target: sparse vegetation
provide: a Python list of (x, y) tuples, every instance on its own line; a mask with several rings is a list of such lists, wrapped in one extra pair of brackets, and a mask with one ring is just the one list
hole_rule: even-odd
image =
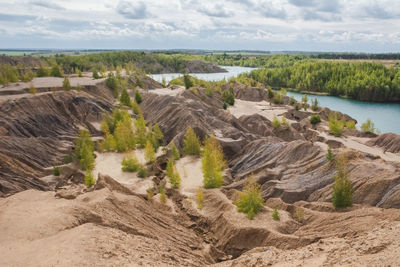
[(337, 119), (337, 115), (336, 113), (332, 113), (329, 117), (329, 133), (337, 137), (339, 137), (341, 136), (343, 131), (344, 125), (343, 121)]
[(203, 208), (203, 198), (204, 200), (203, 190), (200, 186), (197, 191), (197, 195), (196, 193), (197, 199), (197, 208), (200, 210), (204, 209)]
[(191, 78), (186, 72), (183, 76), (184, 84), (186, 89), (188, 89), (192, 87), (193, 85), (193, 81), (192, 83)]
[(274, 93), (273, 100), (274, 104), (283, 104), (283, 98), (282, 94), (278, 93)]
[(145, 150), (145, 158), (146, 162), (151, 163), (155, 162), (156, 158), (155, 151), (152, 143), (148, 140), (146, 141)]
[(364, 133), (375, 133), (376, 130), (375, 127), (374, 123), (369, 119), (367, 119), (363, 124), (362, 122), (361, 129)]
[(31, 82), (28, 92), (29, 91), (30, 94), (36, 94), (37, 92), (37, 90)]
[(93, 71), (92, 73), (92, 77), (95, 79), (100, 79), (101, 77), (98, 72), (99, 71)]
[(78, 91), (82, 91), (82, 86), (78, 83), (76, 87), (77, 92)]
[(54, 166), (56, 167), (53, 167), (53, 175), (56, 176), (60, 176), (60, 168), (58, 166)]
[(135, 96), (134, 94), (135, 101), (137, 104), (141, 104), (142, 102), (142, 97), (139, 90), (137, 88), (135, 91)]
[(160, 196), (160, 202), (164, 204), (165, 204), (167, 200), (166, 191), (164, 186), (160, 186), (159, 190)]
[(137, 172), (140, 168), (141, 166), (137, 158), (134, 154), (132, 154), (123, 158), (122, 163), (122, 171), (127, 172)]
[(174, 159), (175, 160), (179, 160), (180, 158), (180, 153), (178, 149), (177, 148), (174, 143), (172, 143), (171, 148), (171, 152)]
[(71, 90), (71, 87), (70, 82), (68, 77), (64, 77), (63, 84), (63, 89), (67, 91)]
[(312, 103), (311, 108), (313, 111), (317, 111), (319, 108), (319, 103), (317, 98), (314, 98), (314, 100), (312, 100)]
[(272, 219), (276, 221), (279, 221), (280, 219), (280, 217), (279, 212), (277, 207), (274, 207), (274, 209), (272, 215)]
[(225, 167), (224, 155), (223, 154), (222, 149), (219, 143), (214, 136), (206, 138), (204, 148), (202, 156), (202, 169), (204, 178), (203, 182), (204, 188), (217, 188), (222, 186), (223, 180), (222, 172)]
[(232, 88), (228, 88), (230, 89), (228, 90), (223, 91), (222, 96), (222, 98), (223, 102), (227, 104), (228, 105), (233, 106), (235, 102), (235, 96)]
[(275, 128), (279, 128), (281, 124), (281, 123), (275, 114), (272, 122), (272, 127)]
[(299, 207), (300, 208), (296, 208), (296, 218), (298, 222), (303, 223), (305, 218), (304, 211), (303, 209)]
[(90, 172), (92, 171), (87, 171), (84, 179), (85, 185), (90, 188), (91, 187), (96, 183), (96, 180), (94, 178), (92, 173)]
[(148, 200), (152, 200), (154, 196), (154, 192), (153, 188), (149, 188), (146, 190), (147, 194), (147, 198)]
[(238, 200), (234, 203), (237, 207), (238, 211), (241, 212), (246, 213), (249, 219), (253, 219), (255, 216), (261, 209), (263, 205), (264, 201), (262, 197), (261, 196), (261, 192), (260, 185), (255, 182), (251, 176), (247, 180), (242, 192), (239, 192)]
[(189, 125), (186, 130), (186, 135), (185, 137), (183, 151), (185, 155), (200, 155), (200, 143), (199, 139), (191, 127)]
[(335, 157), (334, 153), (332, 151), (331, 147), (328, 147), (328, 151), (326, 157), (328, 161), (333, 161)]
[(349, 129), (356, 129), (355, 122), (356, 121), (350, 120), (345, 123), (345, 127)]
[(336, 159), (336, 165), (337, 173), (334, 178), (335, 182), (333, 188), (332, 203), (335, 208), (344, 208), (348, 207), (352, 205), (352, 199), (353, 191), (352, 184), (349, 178), (348, 163), (347, 159), (345, 155), (339, 155)]
[(121, 105), (122, 104), (126, 106), (130, 107), (132, 106), (132, 102), (130, 97), (129, 94), (125, 88), (122, 91), (120, 98)]
[(171, 183), (172, 188), (177, 189), (179, 188), (181, 183), (181, 179), (179, 174), (176, 168), (174, 160), (171, 157), (168, 161), (166, 171), (166, 175), (169, 179), (170, 185)]
[(143, 166), (141, 166), (138, 171), (138, 177), (143, 178), (144, 178), (148, 177), (148, 173), (147, 168), (146, 168)]
[(312, 115), (311, 115), (310, 119), (310, 123), (313, 125), (315, 125), (321, 122), (321, 119), (319, 114), (314, 114)]
[(294, 105), (296, 102), (295, 98), (292, 96), (291, 96), (289, 100), (289, 104), (292, 105)]
[(91, 138), (91, 136), (88, 130), (86, 129), (82, 129), (84, 130), (80, 130), (79, 135), (76, 140), (75, 143), (75, 154), (80, 163), (82, 169), (86, 171), (90, 171), (93, 170), (95, 160), (93, 152), (94, 150), (94, 144)]

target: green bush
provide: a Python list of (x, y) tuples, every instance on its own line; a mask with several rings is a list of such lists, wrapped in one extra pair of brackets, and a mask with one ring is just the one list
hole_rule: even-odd
[(122, 104), (126, 106), (130, 107), (132, 106), (132, 102), (130, 97), (129, 94), (125, 88), (122, 91), (120, 98), (121, 105)]
[(267, 94), (269, 99), (273, 99), (274, 95), (274, 93), (269, 85), (267, 89)]
[(63, 77), (64, 74), (62, 70), (58, 65), (54, 65), (51, 70), (50, 74), (52, 75), (50, 76), (57, 77)]
[(200, 143), (199, 139), (191, 127), (189, 125), (186, 130), (186, 135), (185, 137), (183, 150), (184, 154), (189, 155), (200, 155)]
[(143, 115), (140, 114), (136, 121), (135, 120), (136, 136), (136, 141), (140, 148), (144, 148), (146, 144), (147, 140), (147, 137), (146, 132), (147, 134), (146, 122), (144, 119)]
[(82, 129), (84, 130), (80, 130), (79, 135), (76, 140), (75, 143), (75, 152), (77, 159), (79, 159), (80, 164), (82, 169), (86, 171), (90, 171), (93, 170), (95, 160), (93, 152), (94, 152), (94, 144), (91, 138), (91, 136), (88, 130), (86, 129)]
[(368, 120), (361, 125), (361, 130), (365, 133), (375, 133), (375, 126), (373, 122), (369, 119), (366, 119)]
[(53, 175), (55, 176), (59, 176), (60, 174), (60, 168), (58, 166), (54, 166), (56, 167), (53, 167)]
[(204, 199), (203, 190), (200, 186), (197, 191), (197, 195), (196, 193), (197, 199), (197, 206), (199, 210), (202, 210), (203, 208), (203, 201)]
[(312, 99), (312, 103), (311, 108), (313, 111), (317, 111), (319, 109), (319, 105), (317, 97), (316, 99), (315, 97), (313, 101)]
[(216, 137), (211, 136), (206, 139), (204, 148), (202, 156), (202, 170), (204, 178), (203, 180), (203, 184), (205, 188), (217, 188), (223, 185), (223, 179), (222, 172), (225, 167), (224, 155), (223, 154), (222, 149), (219, 143), (215, 138)]
[(147, 168), (146, 168), (143, 166), (141, 166), (138, 171), (138, 177), (143, 178), (144, 178), (148, 177), (148, 173)]
[(115, 139), (113, 135), (109, 133), (106, 133), (106, 135), (102, 142), (100, 143), (100, 147), (101, 151), (106, 152), (113, 152), (117, 150), (117, 145)]
[(36, 94), (37, 93), (37, 89), (35, 88), (33, 84), (31, 84), (28, 91), (29, 91), (30, 94)]
[(237, 207), (238, 211), (241, 212), (246, 213), (249, 219), (253, 219), (256, 214), (260, 211), (263, 205), (264, 201), (262, 197), (261, 196), (261, 191), (260, 187), (261, 186), (256, 183), (250, 178), (249, 178), (242, 192), (239, 192), (238, 200), (234, 203)]
[(294, 105), (296, 102), (295, 98), (292, 96), (291, 96), (289, 100), (289, 104), (292, 105)]
[(282, 95), (286, 96), (287, 94), (287, 90), (285, 88), (281, 88), (280, 93)]
[(337, 119), (337, 115), (338, 114), (334, 113), (329, 116), (329, 133), (337, 137), (340, 137), (342, 134), (344, 126), (344, 123), (341, 121)]
[(137, 88), (135, 91), (135, 95), (134, 95), (136, 103), (139, 104), (143, 103), (142, 102), (142, 97), (139, 90)]
[(175, 160), (179, 160), (180, 158), (180, 153), (178, 149), (177, 148), (174, 143), (172, 143), (171, 148), (171, 152), (174, 159)]
[(302, 98), (302, 102), (303, 104), (307, 104), (308, 102), (308, 97), (306, 93)]
[(160, 202), (164, 204), (165, 204), (167, 200), (166, 191), (164, 186), (160, 186), (159, 190), (160, 196)]
[(77, 92), (78, 91), (82, 91), (82, 86), (78, 83), (76, 87)]
[(41, 66), (40, 66), (37, 71), (36, 75), (38, 76), (36, 77), (45, 77), (49, 76), (49, 70)]
[(121, 164), (122, 164), (122, 171), (125, 172), (137, 172), (140, 168), (141, 166), (138, 160), (135, 155), (132, 155), (124, 157)]
[(222, 99), (224, 103), (226, 103), (231, 106), (233, 106), (235, 102), (235, 98), (234, 93), (232, 88), (231, 88), (228, 90), (223, 91), (222, 95)]
[(348, 120), (345, 124), (345, 127), (349, 129), (356, 129), (355, 122), (356, 121), (351, 120), (349, 122)]
[(93, 71), (92, 73), (92, 77), (95, 79), (100, 79), (101, 77), (98, 73), (98, 71)]
[(280, 219), (279, 212), (277, 207), (275, 207), (273, 211), (272, 216), (273, 220), (279, 221)]
[(188, 89), (192, 87), (193, 85), (193, 83), (190, 76), (189, 75), (185, 73), (183, 77), (185, 88)]
[(319, 114), (313, 114), (310, 118), (310, 123), (313, 125), (315, 125), (321, 122), (321, 119)]
[(279, 128), (281, 125), (281, 123), (278, 119), (276, 115), (275, 114), (272, 122), (272, 127), (275, 128)]
[(86, 186), (90, 188), (91, 187), (97, 182), (95, 180), (92, 173), (90, 172), (86, 172), (86, 174), (84, 180)]
[(129, 151), (134, 149), (136, 144), (135, 135), (133, 130), (132, 121), (129, 116), (117, 122), (116, 127), (114, 131), (114, 136), (116, 144), (116, 147), (119, 152), (124, 152)]
[(348, 207), (352, 205), (352, 199), (353, 191), (352, 184), (349, 178), (349, 174), (347, 164), (348, 166), (347, 158), (343, 155), (339, 155), (336, 160), (336, 165), (337, 173), (334, 178), (335, 182), (333, 188), (332, 203), (335, 208), (344, 208)]
[(71, 90), (71, 87), (70, 82), (68, 77), (64, 77), (63, 84), (63, 89), (67, 91)]
[(328, 161), (333, 161), (335, 157), (334, 153), (333, 153), (331, 148), (329, 146), (328, 151), (326, 157)]
[(169, 179), (170, 185), (171, 183), (172, 188), (177, 189), (179, 188), (181, 183), (181, 179), (179, 174), (177, 170), (173, 159), (171, 157), (168, 161), (166, 171), (166, 175)]
[(273, 99), (274, 104), (283, 104), (283, 98), (282, 94), (278, 93), (275, 93)]
[(150, 163), (155, 162), (156, 158), (155, 152), (154, 148), (152, 144), (149, 140), (147, 140), (145, 148), (145, 158), (146, 162)]

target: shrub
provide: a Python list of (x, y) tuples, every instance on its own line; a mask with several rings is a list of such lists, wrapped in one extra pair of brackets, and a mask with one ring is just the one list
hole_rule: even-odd
[(269, 85), (267, 89), (267, 94), (269, 99), (273, 99), (274, 95), (274, 93)]
[(58, 65), (54, 65), (51, 70), (50, 74), (52, 75), (50, 76), (57, 77), (63, 77), (64, 74), (62, 70)]
[(73, 156), (71, 154), (67, 154), (64, 158), (63, 160), (64, 164), (68, 164), (72, 162), (73, 160)]
[(329, 133), (337, 137), (340, 137), (342, 134), (344, 126), (343, 122), (337, 119), (337, 115), (338, 114), (334, 113), (329, 116)]
[(345, 127), (349, 129), (356, 129), (355, 122), (356, 121), (351, 120), (349, 122), (348, 120), (345, 124)]
[(273, 211), (272, 216), (273, 220), (279, 221), (280, 219), (279, 212), (277, 207), (275, 207)]
[(280, 93), (282, 95), (286, 96), (287, 94), (287, 92), (285, 88), (281, 88)]
[(90, 172), (86, 172), (86, 174), (84, 180), (86, 186), (90, 188), (91, 187), (95, 184), (96, 181), (95, 180), (92, 173)]
[(147, 196), (148, 200), (152, 200), (154, 196), (154, 192), (152, 188), (149, 188), (145, 191), (147, 192)]
[(138, 171), (141, 166), (138, 160), (135, 155), (130, 155), (125, 157), (124, 157), (121, 164), (122, 164), (122, 171), (125, 172), (134, 172)]
[(94, 164), (95, 160), (93, 153), (94, 149), (94, 145), (89, 132), (87, 129), (82, 129), (84, 130), (80, 130), (79, 135), (76, 140), (75, 143), (75, 153), (77, 157), (78, 158), (82, 169), (88, 171), (92, 170), (94, 168)]
[(153, 132), (155, 136), (158, 141), (162, 141), (164, 137), (164, 136), (158, 124), (159, 123), (156, 123), (153, 128)]
[(121, 104), (122, 104), (126, 106), (131, 107), (132, 105), (132, 104), (129, 94), (125, 88), (122, 91), (120, 98), (120, 100)]
[(146, 144), (147, 140), (146, 131), (147, 133), (146, 122), (144, 119), (143, 115), (139, 115), (138, 119), (135, 122), (136, 134), (137, 144), (138, 144), (140, 148), (144, 148)]
[(122, 152), (129, 151), (135, 148), (135, 135), (133, 130), (132, 121), (130, 117), (124, 117), (124, 118), (118, 121), (117, 121), (115, 130), (114, 131), (114, 136), (116, 144), (116, 147), (119, 152)]
[(276, 115), (275, 114), (272, 122), (272, 127), (275, 128), (279, 128), (281, 124), (281, 123), (278, 119)]
[(203, 201), (204, 197), (203, 194), (203, 190), (200, 186), (197, 191), (197, 206), (199, 210), (202, 210), (203, 208)]
[(191, 127), (189, 125), (186, 130), (186, 135), (185, 137), (183, 150), (184, 154), (189, 155), (200, 155), (200, 142), (197, 136)]
[(188, 89), (192, 87), (193, 86), (193, 82), (191, 81), (191, 77), (189, 75), (185, 73), (183, 77), (185, 88)]
[(313, 125), (315, 125), (321, 122), (321, 119), (319, 114), (313, 114), (310, 118), (310, 123)]
[(226, 102), (223, 102), (223, 109), (226, 110), (227, 110), (228, 106)]
[(348, 207), (352, 205), (352, 197), (353, 191), (352, 184), (349, 178), (349, 173), (347, 167), (347, 159), (344, 155), (340, 155), (336, 160), (336, 165), (337, 173), (334, 178), (335, 182), (333, 188), (332, 203), (335, 208), (344, 208)]
[(173, 159), (172, 158), (168, 160), (166, 171), (166, 176), (169, 177), (169, 181), (172, 187), (172, 188), (177, 189), (179, 188), (181, 183), (181, 179), (179, 174), (177, 170)]
[(137, 89), (136, 88), (134, 97), (137, 104), (141, 104), (142, 102), (142, 97), (139, 90)]
[(235, 96), (232, 88), (231, 88), (228, 90), (223, 91), (222, 96), (223, 103), (224, 102), (228, 104), (228, 105), (233, 106), (235, 102)]
[(146, 162), (150, 163), (155, 161), (156, 159), (156, 157), (154, 147), (152, 143), (148, 140), (146, 141), (145, 152), (145, 158)]
[(283, 129), (287, 129), (289, 128), (289, 124), (287, 120), (286, 119), (285, 115), (282, 116), (281, 125)]
[(55, 176), (59, 176), (60, 174), (60, 168), (58, 166), (54, 166), (56, 167), (53, 167), (53, 175)]
[(82, 72), (78, 69), (76, 69), (76, 73), (78, 77), (83, 77)]
[(302, 223), (304, 220), (304, 210), (301, 208), (297, 208), (296, 211), (296, 217), (298, 221)]
[(162, 79), (161, 85), (162, 83), (163, 88), (166, 88), (167, 86), (166, 78), (163, 76)]
[(132, 104), (132, 112), (137, 115), (142, 115), (141, 109), (140, 108), (136, 101), (136, 99)]
[(164, 186), (160, 186), (159, 190), (160, 196), (160, 202), (164, 204), (165, 204), (167, 200), (166, 191)]
[(115, 98), (117, 98), (119, 94), (119, 90), (118, 79), (111, 73), (109, 73), (108, 78), (106, 80), (106, 86), (113, 90), (113, 94)]
[(316, 99), (315, 97), (313, 101), (312, 99), (312, 103), (311, 108), (313, 111), (317, 111), (319, 109), (319, 105), (317, 97)]
[(70, 82), (68, 78), (69, 77), (64, 77), (63, 84), (63, 89), (67, 91), (72, 89), (71, 88)]
[(366, 119), (368, 120), (361, 125), (361, 130), (365, 133), (375, 133), (375, 129), (376, 130), (373, 122), (369, 119)]
[(238, 211), (241, 212), (246, 213), (249, 219), (253, 219), (256, 214), (260, 211), (263, 205), (264, 201), (262, 197), (261, 196), (261, 192), (260, 185), (254, 182), (254, 181), (250, 176), (246, 182), (246, 184), (242, 192), (239, 192), (238, 200), (234, 203), (237, 207)]
[(283, 104), (283, 96), (279, 93), (275, 93), (273, 99), (274, 104)]
[(297, 104), (296, 104), (295, 108), (298, 112), (300, 110), (300, 106)]
[(308, 102), (308, 97), (306, 93), (302, 98), (302, 102), (303, 104), (307, 104)]
[(29, 93), (32, 94), (36, 94), (37, 92), (37, 90), (31, 82), (31, 84), (29, 88)]
[(223, 154), (222, 149), (219, 143), (215, 138), (216, 137), (211, 136), (206, 139), (204, 148), (203, 152), (202, 165), (203, 176), (204, 176), (203, 184), (205, 188), (217, 188), (222, 186), (223, 180), (222, 172), (225, 167), (224, 155)]
[(177, 148), (174, 143), (171, 146), (171, 152), (174, 159), (175, 160), (176, 160), (180, 159), (180, 153), (178, 149)]
[(331, 148), (329, 146), (328, 151), (326, 157), (328, 161), (332, 161), (333, 160), (335, 156), (334, 153), (333, 153)]
[(48, 69), (44, 68), (45, 67), (40, 66), (37, 71), (36, 76), (39, 77), (44, 77), (49, 76), (49, 72)]
[(292, 96), (291, 96), (289, 100), (289, 104), (292, 105), (294, 105), (296, 102), (295, 98)]
[(77, 92), (78, 91), (82, 91), (82, 88), (80, 84), (78, 83), (76, 87)]
[(138, 171), (138, 177), (143, 178), (144, 178), (148, 177), (148, 173), (147, 168), (146, 168), (143, 166), (141, 166)]
[(99, 74), (98, 75), (98, 71), (93, 71), (92, 73), (92, 77), (95, 79), (100, 79), (101, 78)]

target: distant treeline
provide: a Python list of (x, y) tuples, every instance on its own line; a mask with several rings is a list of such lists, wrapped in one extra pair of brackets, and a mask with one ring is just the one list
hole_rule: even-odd
[(263, 84), (275, 87), (291, 88), (296, 90), (303, 91), (325, 92), (334, 96), (342, 96), (365, 101), (388, 101), (392, 102), (396, 101), (400, 101), (400, 69), (395, 67), (388, 68), (381, 64), (366, 62), (326, 62), (314, 60), (307, 60), (293, 61), (285, 57), (281, 57), (281, 64), (277, 67), (268, 67), (252, 71), (250, 74), (243, 74), (243, 76), (253, 79)]
[(400, 60), (400, 53), (395, 53), (375, 54), (354, 53), (322, 53), (315, 55), (311, 55), (312, 58), (325, 59), (348, 59), (350, 60), (355, 59), (376, 60)]

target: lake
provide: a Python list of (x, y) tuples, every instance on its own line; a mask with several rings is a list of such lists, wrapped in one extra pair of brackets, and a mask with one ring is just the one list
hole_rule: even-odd
[[(189, 73), (190, 75), (202, 80), (209, 81), (220, 81), (224, 79), (224, 78), (227, 80), (232, 77), (236, 77), (238, 75), (242, 73), (249, 72), (257, 68), (244, 67), (232, 66), (219, 66), (222, 68), (228, 71), (229, 72), (219, 73)], [(171, 73), (167, 74), (149, 74), (148, 76), (161, 83), (164, 77), (167, 83), (176, 78), (183, 75), (184, 74), (178, 73)]]
[[(320, 106), (326, 107), (349, 115), (358, 121), (357, 127), (360, 128), (361, 124), (370, 118), (377, 128), (383, 133), (393, 132), (392, 133), (400, 134), (400, 104), (394, 103), (383, 103), (365, 102), (347, 99), (331, 96), (326, 96), (308, 95), (310, 104), (312, 99), (317, 98), (319, 102)], [(249, 72), (255, 69), (255, 68), (233, 66), (220, 66), (229, 72), (223, 73), (204, 73), (200, 74), (196, 73), (190, 75), (194, 76), (200, 79), (208, 81), (219, 81), (224, 79), (228, 80), (229, 78), (234, 77), (242, 73)], [(157, 81), (162, 83), (163, 76), (167, 83), (173, 79), (183, 75), (178, 73), (173, 73), (169, 74), (154, 74), (148, 75)], [(303, 94), (295, 92), (288, 91), (287, 96), (293, 96), (296, 100), (301, 101)]]
[[(320, 105), (349, 115), (358, 121), (357, 127), (360, 128), (362, 123), (369, 119), (374, 123), (376, 128), (380, 130), (382, 133), (386, 133), (390, 132), (400, 134), (400, 104), (394, 103), (384, 103), (366, 102), (330, 96), (326, 96), (308, 95), (309, 105), (314, 98), (317, 98)], [(290, 91), (286, 91), (288, 96), (293, 96), (298, 101), (300, 101), (304, 94)]]

